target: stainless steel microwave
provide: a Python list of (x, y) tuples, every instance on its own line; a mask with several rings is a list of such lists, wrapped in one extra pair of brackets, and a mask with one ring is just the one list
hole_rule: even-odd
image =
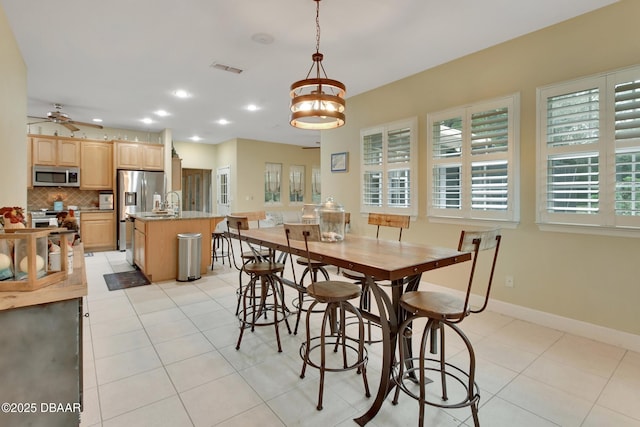
[(80, 187), (80, 169), (76, 167), (64, 167), (42, 166), (33, 166), (33, 186), (43, 186), (66, 187)]

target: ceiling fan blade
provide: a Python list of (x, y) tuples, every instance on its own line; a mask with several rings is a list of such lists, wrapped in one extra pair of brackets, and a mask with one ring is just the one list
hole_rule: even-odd
[(38, 124), (41, 123), (49, 123), (50, 121), (50, 120), (43, 118), (42, 119), (44, 120), (33, 122), (28, 123), (28, 125)]
[(68, 129), (73, 132), (75, 132), (81, 130), (69, 122), (65, 122), (63, 123), (59, 123)]
[(101, 129), (103, 129), (103, 126), (97, 124), (84, 122), (74, 121), (71, 120), (66, 123), (69, 123), (77, 125), (91, 127)]
[(30, 118), (35, 119), (47, 121), (49, 121), (51, 120), (47, 117), (41, 117), (33, 116), (29, 116)]

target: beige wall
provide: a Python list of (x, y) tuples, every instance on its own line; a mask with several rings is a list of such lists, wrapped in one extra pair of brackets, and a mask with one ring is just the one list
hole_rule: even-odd
[[(288, 182), (289, 166), (294, 165), (305, 165), (305, 203), (311, 203), (311, 166), (320, 164), (320, 150), (314, 149), (303, 149), (299, 147), (290, 145), (242, 139), (237, 139), (237, 160), (238, 170), (236, 199), (232, 211), (275, 210), (294, 210), (303, 208), (300, 204), (293, 205), (288, 201), (289, 187)], [(274, 205), (264, 205), (264, 174), (266, 162), (273, 163), (281, 163), (283, 168), (282, 203)]]
[(2, 166), (3, 182), (0, 186), (0, 206), (20, 206), (26, 208), (27, 200), (27, 175), (26, 171), (27, 161), (26, 128), (27, 96), (27, 69), (7, 20), (4, 10), (0, 6), (0, 152), (2, 152)]
[[(640, 335), (638, 304), (640, 300), (640, 243), (639, 239), (549, 232), (541, 232), (535, 224), (536, 87), (639, 63), (640, 28), (636, 21), (640, 13), (640, 1), (626, 0), (594, 12), (471, 55), (347, 100), (347, 126), (322, 133), (322, 154), (323, 196), (329, 191), (353, 213), (359, 212), (359, 201), (354, 195), (359, 193), (359, 129), (412, 116), (419, 116), (420, 166), (419, 216), (403, 239), (428, 242), (455, 247), (461, 226), (429, 223), (426, 218), (426, 187), (429, 181), (426, 169), (426, 114), (430, 112), (517, 92), (521, 92), (521, 224), (515, 229), (505, 229), (493, 296), (498, 300), (634, 334)], [(463, 288), (462, 266), (427, 275), (423, 279), (459, 289)], [(330, 153), (350, 151), (349, 173), (332, 173), (328, 170)], [(373, 233), (363, 216), (351, 214), (355, 232)], [(504, 287), (505, 275), (515, 277), (515, 288)]]
[(214, 145), (180, 142), (174, 142), (174, 146), (178, 154), (183, 160), (182, 164), (183, 168), (212, 169), (214, 211), (216, 198), (215, 176), (218, 168), (230, 166), (230, 185), (231, 211), (282, 210), (301, 209), (301, 205), (291, 205), (288, 201), (288, 181), (283, 182), (283, 203), (278, 205), (265, 205), (263, 200), (264, 196), (264, 162), (283, 163), (283, 174), (288, 177), (289, 165), (304, 165), (306, 177), (305, 202), (311, 202), (311, 168), (320, 164), (320, 150), (314, 149), (303, 149), (297, 146), (244, 139), (233, 139), (220, 144)]

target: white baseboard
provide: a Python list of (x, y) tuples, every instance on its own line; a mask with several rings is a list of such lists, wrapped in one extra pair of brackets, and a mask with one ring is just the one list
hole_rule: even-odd
[[(629, 333), (549, 313), (493, 299), (490, 299), (487, 309), (505, 315), (579, 336), (630, 350), (636, 352), (640, 352), (640, 335), (636, 335)], [(463, 293), (459, 291), (425, 282), (421, 283), (432, 289), (464, 297)], [(472, 296), (471, 301), (474, 305), (479, 305), (483, 303), (482, 299), (476, 296)]]

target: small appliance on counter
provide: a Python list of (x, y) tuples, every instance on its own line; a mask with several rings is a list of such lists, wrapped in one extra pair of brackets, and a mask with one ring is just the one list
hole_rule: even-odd
[(102, 210), (113, 210), (114, 208), (114, 194), (111, 192), (100, 192), (99, 195), (99, 209)]

